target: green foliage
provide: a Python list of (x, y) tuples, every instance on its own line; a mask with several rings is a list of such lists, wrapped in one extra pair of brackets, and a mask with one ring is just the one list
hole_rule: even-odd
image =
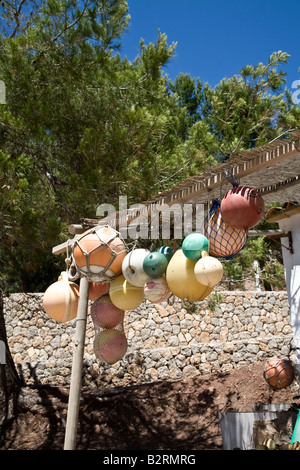
[(187, 177), (204, 170), (239, 150), (263, 143), (299, 121), (299, 112), (291, 102), (290, 95), (281, 93), (285, 75), (277, 68), (287, 61), (287, 53), (273, 53), (267, 65), (245, 66), (239, 77), (224, 80), (214, 89), (181, 73), (172, 84), (161, 70), (173, 57), (176, 44), (168, 45), (166, 35), (158, 32), (157, 42), (146, 44), (141, 38), (139, 54), (133, 63), (120, 57), (118, 50), (129, 25), (128, 6), (126, 0), (42, 0), (8, 0), (0, 4), (1, 27), (0, 44), (0, 79), (6, 84), (6, 105), (0, 105), (0, 240), (1, 284), (5, 290), (44, 290), (60, 270), (64, 260), (51, 255), (52, 247), (68, 238), (67, 226), (83, 217), (95, 217), (98, 204), (108, 202), (118, 208), (119, 195), (127, 195), (128, 204), (141, 202)]
[[(99, 0), (91, 2), (75, 0), (47, 0), (38, 4), (30, 2), (6, 2), (0, 9), (6, 29), (0, 40), (0, 79), (5, 82), (7, 90), (7, 104), (0, 107), (0, 129), (1, 247), (2, 281), (6, 290), (13, 285), (26, 290), (36, 290), (39, 280), (34, 278), (34, 273), (53, 271), (58, 263), (56, 259), (48, 264), (52, 246), (67, 238), (67, 226), (83, 217), (95, 217), (97, 205), (107, 201), (117, 208), (119, 195), (127, 194), (129, 204), (144, 201), (152, 194), (188, 175), (190, 170), (185, 161), (185, 154), (176, 148), (182, 143), (182, 128), (185, 117), (183, 111), (169, 93), (161, 69), (173, 56), (175, 45), (168, 46), (166, 35), (159, 32), (157, 42), (146, 45), (141, 39), (140, 52), (134, 63), (122, 59), (116, 52), (129, 21), (127, 2), (118, 0)], [(195, 165), (202, 170), (205, 163), (200, 157)]]
[(186, 108), (186, 116), (185, 123), (188, 128), (197, 121), (199, 121), (201, 118), (200, 110), (203, 99), (203, 86), (199, 79), (195, 80), (188, 74), (180, 73), (174, 82), (169, 81), (168, 85), (170, 92), (174, 93), (177, 100), (179, 106)]
[(213, 312), (215, 311), (219, 303), (221, 303), (223, 299), (223, 295), (221, 293), (214, 291), (207, 297), (206, 301), (208, 308)]
[[(229, 287), (234, 288), (242, 288), (246, 278), (254, 279), (255, 274), (254, 261), (258, 261), (262, 285), (267, 290), (285, 289), (285, 276), (282, 259), (281, 246), (274, 241), (262, 235), (258, 237), (249, 237), (243, 250), (236, 255), (233, 259), (229, 260), (223, 261), (224, 279), (229, 281)], [(274, 224), (268, 224), (263, 220), (256, 228), (261, 230), (274, 228)]]
[(283, 264), (279, 262), (272, 257), (269, 256), (268, 262), (266, 263), (262, 272), (262, 278), (264, 283), (267, 287), (268, 290), (276, 290), (280, 289), (285, 290), (286, 286), (285, 278), (285, 274)]
[(210, 135), (213, 139), (213, 145), (204, 145), (205, 153), (212, 156), (218, 161), (223, 161), (238, 154), (240, 150), (247, 149), (262, 145), (278, 136), (286, 130), (299, 126), (300, 122), (300, 115), (299, 108), (291, 103), (291, 93), (284, 89), (285, 81), (285, 72), (280, 68), (288, 62), (289, 55), (281, 51), (272, 53), (266, 64), (260, 63), (255, 66), (245, 65), (239, 75), (224, 79), (214, 88), (207, 84), (193, 81), (189, 75), (181, 75), (170, 85), (170, 89), (174, 92), (180, 106), (184, 107), (189, 118), (188, 125), (192, 125), (196, 120), (206, 124)]
[(198, 308), (197, 304), (194, 302), (192, 302), (184, 301), (182, 305), (185, 310), (186, 308), (187, 313), (188, 313), (192, 314), (197, 312)]

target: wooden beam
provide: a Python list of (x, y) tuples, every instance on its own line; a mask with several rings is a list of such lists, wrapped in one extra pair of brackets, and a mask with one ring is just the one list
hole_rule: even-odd
[(276, 212), (272, 215), (266, 219), (268, 223), (277, 222), (280, 220), (287, 218), (300, 212), (300, 205), (298, 205), (285, 209), (280, 210), (280, 208), (277, 209), (279, 209), (277, 213)]
[(71, 234), (76, 235), (74, 234), (79, 234), (83, 233), (86, 229), (80, 224), (71, 224), (68, 228), (68, 232)]
[(269, 230), (249, 230), (248, 233), (249, 236), (266, 236), (270, 238), (273, 237), (281, 237), (286, 236), (284, 230), (276, 229), (271, 229)]
[(300, 175), (296, 175), (298, 176), (295, 176), (280, 182), (266, 186), (260, 189), (258, 189), (259, 194), (263, 197), (265, 193), (266, 194), (273, 193), (282, 190), (296, 185), (300, 183)]
[(61, 254), (65, 252), (66, 252), (68, 247), (71, 249), (72, 249), (74, 242), (74, 240), (69, 240), (52, 248), (52, 254), (57, 255)]

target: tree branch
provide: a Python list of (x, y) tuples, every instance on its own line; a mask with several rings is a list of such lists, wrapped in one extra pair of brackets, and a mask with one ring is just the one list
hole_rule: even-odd
[[(90, 1), (86, 0), (83, 6), (83, 8), (80, 16), (71, 23), (65, 25), (65, 26), (52, 40), (52, 42), (54, 42), (58, 40), (64, 33), (70, 29), (71, 29), (80, 21), (85, 17), (87, 16), (85, 13), (89, 5), (89, 2)], [(67, 14), (65, 18), (66, 20), (67, 18)], [(92, 3), (92, 2), (90, 3), (91, 5)]]

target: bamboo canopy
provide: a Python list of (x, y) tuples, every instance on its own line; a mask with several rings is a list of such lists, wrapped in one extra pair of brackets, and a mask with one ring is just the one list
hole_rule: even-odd
[[(139, 218), (142, 216), (147, 217), (151, 209), (163, 205), (181, 207), (185, 204), (202, 204), (207, 208), (214, 199), (219, 198), (227, 192), (232, 186), (226, 175), (230, 175), (238, 180), (241, 185), (256, 189), (263, 198), (266, 206), (277, 202), (300, 202), (300, 130), (294, 130), (287, 138), (277, 139), (259, 148), (241, 151), (239, 155), (228, 159), (225, 163), (221, 163), (214, 167), (210, 167), (204, 172), (186, 179), (178, 183), (171, 188), (157, 194), (146, 201), (142, 202), (144, 208), (139, 214)], [(108, 216), (101, 219), (81, 219), (80, 224), (70, 226), (69, 230), (71, 234), (81, 233), (91, 227), (100, 224), (110, 224), (111, 218)], [(137, 216), (135, 211), (128, 210), (118, 212), (118, 227), (125, 226), (132, 222)], [(64, 243), (57, 250), (64, 250)]]
[(153, 202), (169, 203), (174, 201), (179, 202), (188, 202), (207, 203), (208, 199), (212, 200), (219, 196), (221, 184), (225, 192), (231, 187), (229, 182), (224, 177), (225, 171), (229, 172), (235, 177), (240, 180), (241, 184), (257, 189), (267, 203), (279, 202), (300, 199), (300, 186), (296, 186), (300, 181), (300, 129), (294, 132), (289, 139), (281, 140), (276, 140), (262, 147), (240, 152), (239, 156), (231, 158), (199, 175), (184, 180), (168, 190), (158, 194), (144, 204), (149, 204)]

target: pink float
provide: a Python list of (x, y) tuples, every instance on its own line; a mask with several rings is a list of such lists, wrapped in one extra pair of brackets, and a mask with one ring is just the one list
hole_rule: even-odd
[(101, 328), (114, 328), (123, 321), (124, 317), (124, 310), (120, 309), (113, 304), (110, 299), (108, 294), (101, 297), (91, 305), (91, 316), (95, 326)]

